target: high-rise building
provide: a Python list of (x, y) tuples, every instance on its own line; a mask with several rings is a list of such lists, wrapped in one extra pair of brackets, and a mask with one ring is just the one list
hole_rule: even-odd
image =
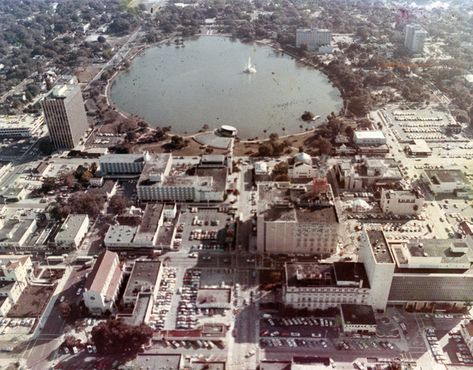
[(52, 90), (42, 101), (42, 106), (46, 123), (47, 124), (51, 140), (56, 149), (71, 149), (75, 147), (88, 128), (88, 124), (82, 96), (80, 88), (77, 83), (67, 83), (67, 84), (56, 86)]
[(297, 29), (296, 34), (296, 47), (300, 47), (302, 44), (306, 45), (309, 51), (318, 51), (320, 46), (329, 45), (331, 41), (332, 35), (331, 31), (327, 29), (321, 29), (312, 28), (308, 29)]
[(426, 38), (428, 34), (425, 30), (422, 29), (420, 25), (414, 24), (410, 24), (405, 26), (405, 37), (404, 44), (406, 48), (410, 51), (414, 53), (423, 53), (424, 43)]

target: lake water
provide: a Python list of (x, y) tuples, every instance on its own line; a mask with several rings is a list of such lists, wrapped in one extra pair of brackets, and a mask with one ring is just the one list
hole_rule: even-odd
[[(204, 36), (196, 39), (185, 41), (185, 47), (177, 48), (173, 45), (150, 48), (132, 62), (130, 69), (117, 77), (110, 91), (111, 100), (120, 110), (141, 117), (154, 126), (171, 126), (173, 133), (188, 134), (197, 132), (205, 123), (212, 129), (224, 124), (232, 125), (238, 128), (240, 137), (244, 138), (268, 136), (272, 131), (281, 134), (301, 132), (315, 124), (305, 123), (299, 118), (306, 109), (324, 118), (333, 111), (338, 112), (343, 105), (338, 89), (334, 88), (325, 75), (321, 72), (300, 64), (288, 56), (278, 52), (269, 47), (256, 44), (246, 44), (219, 36)], [(248, 62), (249, 55), (257, 71), (253, 74), (242, 73)]]

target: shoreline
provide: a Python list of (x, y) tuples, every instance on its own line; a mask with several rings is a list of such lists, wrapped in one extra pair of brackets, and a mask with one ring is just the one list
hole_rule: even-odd
[[(306, 58), (302, 58), (276, 45), (275, 42), (269, 39), (255, 40), (251, 42), (263, 46), (270, 47), (273, 51), (281, 53), (292, 58), (298, 62), (323, 73), (326, 77), (329, 83), (339, 91), (343, 104), (338, 115), (345, 109), (347, 103), (342, 90), (329, 76), (324, 69), (306, 60)], [(104, 91), (107, 105), (125, 119), (138, 119), (144, 121), (150, 128), (161, 127), (157, 124), (151, 124), (143, 118), (122, 110), (115, 105), (112, 100), (110, 94), (114, 83), (119, 74), (125, 72), (127, 69), (118, 69), (107, 81)], [(177, 38), (183, 37), (176, 37), (167, 39), (154, 43), (142, 46), (123, 61), (130, 63), (137, 57), (141, 56), (149, 49), (172, 43)], [(320, 121), (316, 127), (310, 127), (303, 131), (280, 135), (278, 136), (282, 139), (287, 139), (295, 136), (299, 136), (315, 132), (324, 124)], [(185, 41), (195, 39), (202, 37), (226, 37), (231, 38), (231, 34), (220, 34), (219, 33), (209, 35), (201, 34), (184, 38)], [(238, 139), (241, 144), (255, 144), (269, 140), (269, 133), (267, 133), (268, 137), (255, 139)], [(172, 132), (172, 125), (171, 130), (168, 134), (168, 136), (178, 135), (184, 138), (191, 139), (195, 136), (205, 132), (199, 130), (194, 133), (186, 134)], [(237, 40), (245, 44), (249, 43), (238, 39)], [(310, 122), (302, 122), (306, 124), (310, 124)]]

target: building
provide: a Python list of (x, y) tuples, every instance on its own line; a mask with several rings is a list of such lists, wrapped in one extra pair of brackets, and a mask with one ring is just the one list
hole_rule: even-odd
[(330, 30), (326, 29), (308, 28), (304, 29), (296, 29), (296, 47), (299, 48), (303, 45), (305, 45), (309, 51), (319, 51), (320, 46), (330, 46), (331, 42), (332, 34)]
[(406, 26), (404, 31), (405, 35), (404, 45), (410, 52), (415, 53), (423, 53), (425, 39), (427, 38), (428, 33), (422, 29), (420, 25), (414, 24), (410, 24)]
[(60, 231), (56, 235), (54, 240), (57, 246), (64, 248), (78, 247), (87, 233), (89, 226), (89, 219), (88, 215), (84, 214), (79, 214), (75, 215), (69, 214), (66, 219), (62, 225)]
[(383, 188), (381, 192), (380, 206), (383, 212), (387, 214), (400, 215), (417, 215), (422, 211), (424, 204), (424, 197), (418, 190), (388, 190)]
[(362, 263), (346, 262), (336, 262), (332, 264), (319, 264), (307, 262), (302, 262), (298, 263), (290, 263), (285, 265), (285, 279), (283, 287), (283, 300), (285, 305), (298, 309), (325, 309), (335, 307), (342, 303), (365, 304), (369, 301), (370, 288), (369, 283), (364, 267)]
[(31, 256), (25, 255), (0, 255), (0, 317), (5, 317), (11, 308), (16, 304), (24, 289), (28, 285), (33, 269), (31, 258)]
[(140, 294), (150, 294), (153, 302), (156, 297), (161, 280), (162, 272), (161, 263), (156, 260), (139, 260), (134, 263), (122, 300), (125, 306), (134, 306), (137, 299)]
[(329, 256), (336, 253), (338, 242), (343, 234), (343, 227), (339, 221), (337, 209), (333, 204), (333, 197), (330, 186), (327, 184), (329, 191), (328, 193), (325, 188), (319, 191), (313, 184), (307, 185), (289, 185), (274, 183), (263, 183), (258, 185), (257, 236), (257, 248), (260, 253), (281, 254), (306, 254), (322, 256)]
[(196, 299), (196, 307), (202, 309), (231, 309), (232, 296), (231, 292), (231, 288), (222, 287), (218, 288), (199, 288)]
[(270, 181), (271, 179), (271, 172), (269, 168), (267, 163), (264, 161), (258, 161), (254, 163), (254, 175), (255, 181)]
[(370, 305), (350, 304), (340, 304), (340, 310), (342, 325), (342, 329), (344, 333), (376, 334), (377, 325), (373, 309)]
[(407, 147), (407, 151), (410, 155), (418, 157), (424, 157), (429, 156), (433, 153), (426, 141), (421, 139), (415, 139), (417, 140), (413, 140), (413, 144), (409, 144)]
[(301, 152), (293, 157), (288, 159), (288, 177), (292, 180), (296, 182), (300, 182), (309, 181), (313, 179), (317, 174), (317, 168), (311, 156), (305, 153)]
[(400, 306), (410, 310), (430, 311), (441, 310), (461, 311), (473, 295), (473, 240), (470, 236), (463, 239), (414, 239), (403, 242), (398, 241), (388, 242), (381, 231), (369, 230), (364, 230), (362, 234), (362, 246), (360, 250), (360, 260), (364, 263), (371, 288), (370, 303), (375, 309), (383, 311), (387, 305)]
[(455, 169), (444, 169), (440, 170), (424, 170), (420, 177), (434, 195), (449, 194), (459, 197), (463, 197), (467, 198), (471, 197), (473, 193), (473, 189), (472, 185), (465, 174), (461, 170)]
[(137, 192), (139, 200), (148, 201), (175, 202), (214, 202), (223, 201), (226, 183), (227, 170), (225, 167), (219, 168), (197, 168), (194, 175), (190, 175), (184, 172), (177, 171), (171, 171), (170, 155), (161, 154), (154, 160), (146, 163), (137, 183)]
[(79, 85), (75, 82), (54, 87), (51, 92), (42, 101), (42, 107), (44, 114), (44, 118), (48, 128), (50, 137), (53, 144), (56, 149), (72, 149), (79, 144), (80, 139), (82, 138), (88, 128), (88, 123), (84, 106), (84, 103)]
[(89, 309), (92, 314), (102, 314), (108, 311), (113, 312), (118, 293), (122, 279), (122, 271), (119, 259), (118, 254), (110, 251), (105, 251), (98, 257), (90, 274), (86, 281), (83, 294), (84, 304)]
[(460, 332), (471, 354), (473, 353), (473, 320), (465, 320), (462, 324), (461, 323)]
[(378, 159), (356, 158), (355, 159), (338, 163), (333, 168), (334, 174), (341, 188), (346, 190), (357, 191), (362, 191), (374, 186), (398, 186), (403, 177), (395, 160), (389, 159)]
[(0, 137), (5, 138), (21, 138), (30, 137), (37, 132), (39, 128), (44, 122), (44, 117), (40, 116), (40, 117), (24, 114), (17, 116), (0, 116)]
[(104, 245), (108, 248), (122, 248), (131, 247), (135, 237), (138, 228), (136, 226), (120, 225), (110, 225), (104, 238)]
[(354, 143), (359, 146), (377, 146), (386, 144), (386, 138), (381, 130), (367, 130), (365, 131), (355, 131), (353, 137)]
[(101, 175), (107, 177), (139, 176), (143, 170), (146, 161), (152, 159), (148, 153), (143, 154), (109, 154), (101, 156), (99, 160), (99, 166)]
[(138, 228), (133, 240), (133, 245), (141, 247), (151, 247), (156, 245), (156, 243), (160, 226), (162, 226), (164, 219), (164, 204), (156, 204), (150, 203), (146, 205), (140, 226)]
[(37, 228), (37, 224), (35, 218), (25, 218), (21, 219), (13, 218), (4, 221), (2, 228), (0, 230), (0, 247), (7, 248), (16, 248), (23, 247), (28, 239)]

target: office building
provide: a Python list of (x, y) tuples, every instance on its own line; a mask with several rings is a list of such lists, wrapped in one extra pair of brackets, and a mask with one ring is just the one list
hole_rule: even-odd
[(336, 253), (338, 243), (343, 234), (343, 227), (339, 221), (337, 209), (333, 204), (330, 191), (319, 190), (317, 186), (309, 185), (291, 185), (275, 183), (262, 183), (258, 187), (257, 234), (257, 248), (260, 253), (281, 254), (309, 254), (324, 257)]
[(341, 188), (346, 190), (361, 191), (374, 186), (397, 186), (403, 178), (396, 161), (391, 159), (378, 159), (356, 158), (352, 160), (342, 161), (333, 167), (334, 174)]
[(421, 176), (422, 181), (427, 185), (431, 192), (435, 195), (449, 194), (464, 198), (473, 197), (473, 187), (467, 176), (460, 169), (432, 169), (430, 170), (424, 170)]
[(415, 53), (422, 53), (424, 48), (424, 43), (426, 38), (428, 34), (425, 30), (422, 29), (420, 25), (414, 24), (409, 24), (411, 25), (406, 25), (405, 30), (405, 36), (404, 45), (410, 52)]
[(355, 131), (353, 137), (354, 143), (359, 146), (377, 146), (386, 144), (386, 138), (382, 131), (378, 130), (367, 130), (363, 131)]
[(285, 264), (285, 278), (283, 286), (283, 300), (285, 305), (298, 309), (325, 309), (335, 307), (342, 303), (361, 304), (367, 304), (369, 300), (370, 288), (365, 269), (362, 263), (346, 262), (336, 262), (332, 264), (321, 263), (321, 264), (306, 262), (299, 262)]
[[(296, 34), (296, 47), (300, 47), (306, 44), (307, 50), (312, 51), (319, 51), (319, 48), (323, 46), (330, 46), (332, 35), (331, 31), (327, 29), (308, 28), (306, 29), (297, 29)], [(330, 52), (331, 50), (326, 49), (325, 52)]]
[(470, 235), (462, 239), (414, 239), (406, 241), (398, 241), (388, 242), (382, 231), (372, 230), (363, 230), (360, 254), (360, 261), (364, 263), (371, 288), (370, 303), (377, 310), (384, 311), (387, 305), (400, 306), (410, 310), (419, 310), (426, 311), (443, 310), (460, 311), (468, 304), (473, 294), (473, 240)]
[(99, 166), (101, 175), (107, 177), (136, 177), (140, 175), (146, 162), (151, 160), (152, 158), (149, 153), (145, 152), (144, 154), (109, 154), (101, 156), (99, 160)]
[(77, 248), (80, 244), (85, 236), (88, 230), (89, 226), (89, 219), (88, 215), (84, 214), (75, 214), (77, 215), (70, 214), (66, 219), (62, 225), (60, 231), (56, 235), (54, 240), (57, 246), (64, 248)]
[(44, 117), (38, 117), (31, 115), (24, 114), (17, 116), (0, 116), (0, 138), (21, 138), (30, 137), (37, 132), (39, 128), (44, 122)]
[(376, 334), (377, 325), (373, 309), (370, 305), (350, 304), (341, 304), (340, 307), (341, 320), (342, 324), (342, 329), (344, 333), (348, 333), (371, 334), (371, 335)]
[(161, 263), (156, 260), (137, 260), (134, 264), (123, 295), (123, 302), (125, 306), (134, 306), (140, 294), (150, 294), (152, 297), (152, 302), (156, 298), (162, 275)]
[(424, 197), (419, 191), (415, 190), (388, 190), (383, 188), (381, 192), (380, 206), (383, 212), (387, 214), (400, 215), (415, 215), (420, 214), (423, 208), (424, 202)]
[(54, 87), (50, 93), (42, 100), (42, 107), (44, 114), (45, 121), (47, 125), (52, 143), (56, 149), (72, 149), (79, 144), (79, 142), (88, 128), (88, 124), (82, 96), (80, 88), (77, 83), (69, 83)]

